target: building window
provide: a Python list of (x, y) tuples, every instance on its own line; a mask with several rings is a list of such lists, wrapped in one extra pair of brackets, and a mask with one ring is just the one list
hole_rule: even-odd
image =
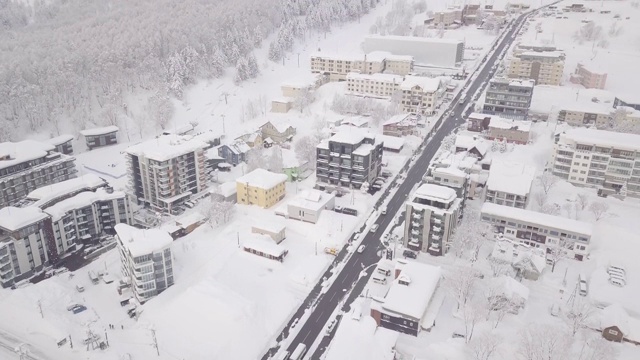
[(608, 331), (610, 335), (616, 336), (620, 333), (618, 331), (611, 329), (608, 330)]

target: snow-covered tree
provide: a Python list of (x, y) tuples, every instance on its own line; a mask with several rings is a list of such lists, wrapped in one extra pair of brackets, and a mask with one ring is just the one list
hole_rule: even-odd
[(551, 244), (547, 247), (547, 252), (546, 257), (552, 264), (551, 272), (554, 272), (557, 263), (563, 259), (567, 258), (569, 251), (572, 251), (574, 246), (573, 242), (562, 238), (555, 243)]
[(509, 275), (513, 272), (512, 265), (508, 262), (503, 260), (490, 257), (488, 263), (489, 261), (490, 269), (491, 267), (493, 277), (497, 277), (501, 275)]
[(560, 214), (560, 209), (558, 205), (554, 203), (552, 204), (546, 203), (541, 207), (540, 212), (551, 215), (556, 215), (556, 216)]
[(582, 192), (581, 192), (576, 195), (576, 198), (575, 203), (579, 205), (579, 209), (581, 210), (585, 210), (587, 207), (589, 203), (588, 196), (586, 193)]
[(594, 333), (585, 334), (584, 344), (581, 348), (581, 351), (578, 360), (601, 360), (618, 359), (619, 350), (613, 343), (605, 339), (598, 333), (594, 331)]
[(597, 222), (598, 221), (606, 216), (609, 210), (609, 205), (606, 203), (601, 201), (598, 201), (591, 203), (588, 208), (590, 212), (594, 215), (595, 218)]
[(266, 169), (267, 167), (265, 160), (264, 153), (264, 149), (260, 146), (256, 146), (247, 152), (246, 157), (246, 161), (247, 165), (246, 168), (246, 172), (250, 172), (254, 170), (259, 168)]
[(478, 274), (475, 269), (467, 266), (462, 266), (455, 269), (445, 280), (446, 288), (451, 295), (456, 300), (458, 309), (460, 309), (462, 305), (466, 304), (473, 294), (475, 284), (478, 278)]
[(174, 109), (173, 105), (168, 95), (158, 92), (150, 98), (149, 98), (147, 106), (147, 111), (150, 115), (150, 117), (155, 124), (163, 130), (166, 128), (174, 113)]
[(315, 137), (307, 135), (301, 137), (295, 142), (294, 147), (295, 152), (298, 159), (302, 162), (308, 162), (308, 166), (311, 168), (315, 168), (316, 162), (316, 157), (317, 151), (316, 147), (319, 142)]
[(473, 339), (469, 344), (469, 348), (474, 360), (489, 360), (493, 358), (499, 351), (500, 346), (504, 339), (499, 335), (489, 331), (487, 331), (482, 333)]
[(308, 106), (314, 102), (315, 98), (315, 94), (313, 90), (309, 87), (304, 87), (301, 91), (299, 95), (295, 98), (294, 103), (295, 108), (299, 111), (302, 112), (307, 109)]
[(553, 187), (555, 187), (558, 182), (559, 179), (550, 172), (546, 171), (548, 172), (545, 172), (537, 178), (538, 183), (540, 184), (544, 193), (548, 195), (550, 191)]
[(258, 76), (260, 72), (258, 64), (254, 54), (253, 53), (249, 53), (246, 58), (246, 66), (247, 78), (254, 78)]
[(278, 173), (282, 173), (283, 169), (283, 163), (282, 150), (280, 146), (276, 145), (272, 147), (272, 149), (271, 154), (268, 161), (268, 170), (272, 172)]
[(441, 149), (445, 151), (451, 151), (451, 152), (455, 151), (455, 145), (456, 135), (452, 133), (444, 137), (441, 143)]
[(543, 191), (539, 191), (533, 194), (533, 196), (534, 200), (540, 209), (541, 209), (547, 204), (548, 194)]
[(534, 323), (529, 325), (520, 331), (518, 353), (521, 359), (526, 360), (563, 360), (571, 357), (569, 354), (571, 349), (572, 337), (563, 328), (555, 325)]
[(473, 338), (475, 327), (482, 319), (485, 307), (483, 303), (479, 300), (475, 299), (471, 299), (471, 300), (462, 305), (460, 310), (464, 324), (465, 330), (465, 342), (469, 343)]
[(569, 303), (567, 308), (563, 309), (562, 314), (562, 318), (569, 328), (573, 337), (580, 329), (585, 328), (589, 325), (589, 320), (593, 317), (595, 310), (589, 302), (580, 297), (579, 297)]
[(226, 201), (222, 198), (219, 198), (208, 201), (204, 201), (198, 208), (202, 213), (205, 217), (207, 222), (212, 228), (216, 228), (223, 225), (228, 223), (232, 220), (235, 213), (235, 208), (234, 203)]

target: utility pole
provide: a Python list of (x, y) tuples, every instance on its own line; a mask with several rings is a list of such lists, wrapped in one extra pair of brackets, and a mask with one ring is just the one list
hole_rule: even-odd
[(108, 335), (106, 329), (104, 330), (105, 338), (105, 339), (107, 346), (109, 346)]
[(300, 52), (298, 52), (297, 55), (297, 59), (298, 69), (300, 66)]
[(239, 236), (239, 232), (237, 232), (237, 240), (238, 248), (240, 248), (240, 242), (239, 239), (240, 241)]
[(73, 344), (72, 340), (71, 335), (67, 336), (69, 337), (69, 341), (71, 349), (73, 349)]
[(41, 302), (39, 299), (37, 302), (37, 307), (38, 305), (39, 312), (42, 318), (44, 318)]
[(154, 344), (152, 345), (155, 347), (157, 351), (157, 355), (160, 356), (159, 349), (154, 329), (151, 330), (151, 331), (153, 339)]
[(223, 127), (223, 135), (226, 135), (225, 126), (225, 119), (226, 115), (224, 114), (221, 115)]

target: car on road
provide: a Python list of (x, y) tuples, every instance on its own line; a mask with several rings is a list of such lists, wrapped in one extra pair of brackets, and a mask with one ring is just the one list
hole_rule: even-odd
[(365, 245), (360, 245), (357, 250), (358, 253), (363, 253), (363, 252), (365, 249)]
[(386, 205), (385, 207), (382, 207), (381, 210), (381, 215), (386, 215), (387, 211)]
[(378, 224), (375, 224), (371, 227), (370, 232), (374, 233), (378, 230), (379, 226)]

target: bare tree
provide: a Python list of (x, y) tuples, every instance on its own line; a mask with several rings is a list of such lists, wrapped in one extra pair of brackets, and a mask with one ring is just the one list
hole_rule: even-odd
[(472, 296), (474, 285), (477, 279), (477, 272), (469, 266), (463, 266), (454, 270), (446, 279), (447, 287), (450, 293), (455, 299), (458, 305), (458, 310), (463, 305), (467, 303), (468, 299)]
[(199, 209), (205, 217), (207, 222), (211, 227), (212, 229), (221, 226), (230, 222), (234, 215), (235, 211), (235, 207), (233, 203), (226, 201), (221, 197), (219, 197), (207, 202), (208, 201), (203, 201), (203, 202)]
[(277, 173), (282, 173), (284, 164), (283, 163), (282, 150), (280, 146), (276, 145), (272, 147), (272, 151), (270, 157), (269, 156), (268, 167), (269, 171)]
[(577, 298), (571, 303), (571, 307), (563, 311), (562, 318), (570, 329), (572, 336), (575, 336), (580, 329), (584, 328), (588, 325), (589, 321), (594, 314), (594, 310), (592, 305), (587, 301), (581, 298)]
[(491, 257), (490, 259), (489, 257), (489, 264), (491, 268), (493, 276), (496, 277), (502, 275), (508, 275), (513, 272), (512, 271), (512, 266), (509, 262)]
[(579, 206), (580, 210), (585, 210), (587, 207), (589, 203), (588, 196), (586, 193), (581, 192), (576, 195), (576, 199), (575, 201)]
[(313, 90), (312, 90), (310, 86), (305, 86), (302, 90), (299, 95), (295, 98), (294, 103), (295, 108), (302, 113), (306, 110), (308, 106), (314, 102), (315, 98), (315, 94)]
[(556, 177), (550, 172), (545, 172), (540, 176), (538, 177), (538, 181), (539, 183), (542, 187), (543, 192), (548, 195), (550, 191), (557, 183), (559, 179)]
[(294, 145), (294, 149), (296, 153), (297, 158), (302, 162), (308, 162), (308, 168), (315, 168), (316, 164), (317, 146), (319, 142), (315, 137), (306, 135), (299, 138)]
[(589, 205), (589, 210), (595, 217), (596, 221), (598, 221), (607, 215), (607, 213), (609, 209), (609, 205), (606, 203), (599, 201), (595, 202), (594, 202)]
[(492, 332), (487, 331), (482, 333), (469, 343), (469, 347), (472, 354), (474, 360), (490, 360), (493, 355), (497, 353), (501, 344), (503, 340), (501, 336)]
[(556, 215), (556, 216), (560, 214), (560, 207), (556, 204), (549, 204), (547, 203), (542, 206), (540, 210), (543, 213), (551, 215)]
[(581, 44), (585, 41), (594, 41), (598, 40), (602, 38), (602, 28), (600, 25), (596, 25), (595, 21), (590, 21), (581, 27), (574, 35), (574, 39)]
[(462, 317), (464, 322), (465, 330), (465, 342), (468, 343), (472, 340), (475, 327), (478, 322), (482, 320), (482, 315), (484, 311), (484, 303), (478, 300), (473, 300), (466, 303), (462, 306)]
[(539, 192), (541, 191), (534, 193), (533, 197), (535, 201), (539, 208), (540, 209), (542, 209), (547, 202), (548, 196), (548, 194), (544, 192)]
[(522, 360), (563, 360), (569, 358), (570, 346), (572, 342), (572, 338), (562, 327), (546, 324), (531, 324), (521, 331), (519, 341), (518, 354)]
[(554, 272), (556, 264), (561, 260), (567, 258), (570, 250), (573, 250), (574, 242), (564, 239), (559, 239), (558, 243), (550, 244), (547, 249), (546, 259), (550, 260), (552, 264), (551, 272)]
[(265, 169), (266, 165), (264, 154), (264, 149), (260, 146), (256, 146), (247, 152), (246, 158), (247, 168), (247, 172), (250, 172), (256, 169), (261, 168)]
[(602, 360), (617, 359), (618, 351), (617, 347), (611, 342), (605, 339), (597, 333), (587, 335), (584, 340), (585, 344), (583, 346), (578, 360)]

